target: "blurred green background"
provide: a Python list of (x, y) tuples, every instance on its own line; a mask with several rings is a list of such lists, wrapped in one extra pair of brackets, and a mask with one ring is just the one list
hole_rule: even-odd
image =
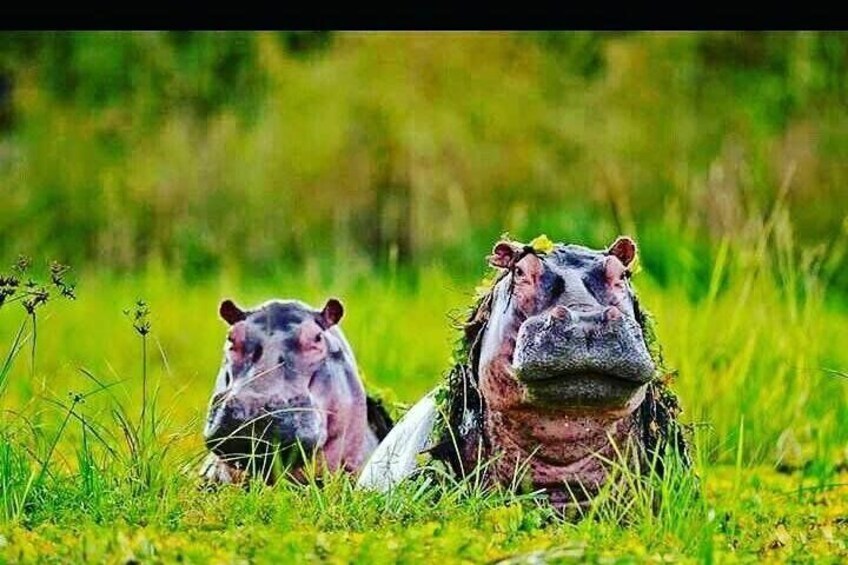
[(0, 181), (6, 213), (0, 215), (0, 259), (10, 262), (20, 253), (63, 260), (79, 268), (127, 272), (158, 261), (190, 283), (235, 269), (262, 276), (306, 266), (320, 272), (365, 275), (388, 268), (410, 273), (433, 263), (477, 277), (485, 251), (503, 230), (527, 239), (545, 231), (555, 238), (601, 246), (621, 231), (638, 237), (645, 268), (661, 282), (683, 284), (695, 298), (705, 294), (717, 244), (726, 236), (740, 242), (756, 236), (781, 195), (799, 242), (795, 254), (821, 263), (823, 278), (843, 296), (848, 290), (844, 244), (848, 203), (848, 37), (845, 33), (194, 33), (0, 33)]

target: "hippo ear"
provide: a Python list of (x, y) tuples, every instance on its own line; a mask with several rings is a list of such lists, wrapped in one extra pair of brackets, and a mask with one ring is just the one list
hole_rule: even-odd
[(488, 261), (491, 266), (499, 268), (509, 268), (512, 264), (516, 256), (521, 252), (522, 248), (514, 243), (506, 241), (499, 241), (494, 247), (491, 255), (488, 257)]
[(637, 250), (635, 242), (629, 236), (620, 236), (615, 241), (608, 249), (607, 253), (616, 257), (620, 260), (625, 267), (629, 266), (636, 256)]
[(242, 310), (230, 299), (223, 300), (219, 307), (219, 313), (222, 319), (224, 319), (230, 326), (246, 319), (246, 313)]
[(342, 303), (338, 300), (334, 298), (329, 298), (321, 313), (321, 324), (324, 329), (328, 329), (338, 323), (344, 315), (344, 309)]

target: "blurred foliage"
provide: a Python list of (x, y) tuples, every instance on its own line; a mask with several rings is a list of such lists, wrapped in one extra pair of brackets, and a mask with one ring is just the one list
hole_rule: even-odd
[[(647, 269), (660, 280), (672, 280), (684, 262), (689, 273), (710, 272), (716, 242), (757, 232), (781, 196), (801, 238), (797, 252), (825, 245), (826, 279), (848, 292), (844, 249), (848, 188), (847, 93), (848, 33), (533, 33), (415, 34), (296, 32), (274, 33), (17, 33), (0, 33), (0, 176), (7, 213), (0, 216), (0, 258), (23, 253), (124, 270), (145, 266), (152, 258), (176, 267), (191, 281), (235, 265), (258, 272), (318, 256), (341, 268), (420, 265), (436, 260), (476, 273), (481, 250), (505, 229), (527, 239), (543, 231), (594, 245), (606, 244), (620, 231), (639, 236)], [(706, 292), (706, 282), (694, 275), (691, 287), (695, 296)]]

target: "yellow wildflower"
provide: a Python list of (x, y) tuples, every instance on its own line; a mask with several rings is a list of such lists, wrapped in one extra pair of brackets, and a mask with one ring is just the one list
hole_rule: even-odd
[(554, 244), (545, 234), (541, 234), (535, 238), (530, 242), (530, 246), (538, 253), (547, 254), (551, 252), (554, 248)]

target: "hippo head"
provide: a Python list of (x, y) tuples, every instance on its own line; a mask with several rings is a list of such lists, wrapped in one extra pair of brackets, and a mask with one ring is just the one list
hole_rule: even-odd
[[(636, 254), (636, 245), (629, 237), (619, 237), (607, 250), (597, 251), (578, 245), (556, 245), (547, 253), (538, 253), (531, 247), (508, 241), (497, 242), (489, 259), (491, 265), (503, 270), (492, 294), (491, 314), (480, 352), (481, 378), (494, 374), (517, 380), (523, 393), (519, 402), (546, 408), (579, 409), (618, 409), (639, 402), (645, 385), (654, 375), (654, 366), (643, 336), (638, 307), (628, 279)], [(490, 382), (488, 389), (498, 391)]]
[[(335, 406), (328, 408), (329, 387), (334, 386), (332, 379), (343, 380), (348, 367), (354, 367), (350, 351), (342, 335), (335, 326), (343, 315), (342, 303), (331, 298), (321, 310), (316, 310), (299, 301), (272, 300), (250, 311), (243, 310), (227, 299), (221, 303), (219, 313), (229, 326), (224, 357), (209, 410), (204, 434), (207, 447), (224, 462), (238, 469), (257, 468), (265, 472), (273, 454), (286, 453), (296, 458), (299, 453), (311, 453), (322, 448), (328, 440), (328, 411), (332, 420), (339, 411)], [(344, 393), (347, 400), (366, 402), (360, 385)]]

